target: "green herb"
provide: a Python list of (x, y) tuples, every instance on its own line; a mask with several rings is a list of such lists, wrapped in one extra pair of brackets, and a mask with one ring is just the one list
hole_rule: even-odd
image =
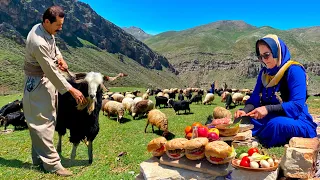
[(231, 128), (238, 127), (241, 123), (242, 119), (241, 118), (239, 122), (235, 124), (231, 124), (228, 126), (227, 127), (227, 128)]

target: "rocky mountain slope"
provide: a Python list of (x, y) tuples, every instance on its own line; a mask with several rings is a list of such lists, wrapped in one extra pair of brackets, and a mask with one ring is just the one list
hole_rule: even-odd
[(122, 27), (122, 29), (126, 31), (128, 33), (132, 35), (139, 40), (142, 41), (146, 39), (151, 37), (153, 35), (148, 34), (142, 30), (143, 29), (136, 27), (132, 26), (130, 27)]
[(108, 75), (114, 75), (122, 71), (130, 76), (113, 85), (141, 87), (169, 87), (172, 85), (184, 87), (184, 85), (175, 74), (178, 73), (172, 66), (165, 57), (155, 52), (143, 43), (114, 24), (101, 17), (86, 4), (75, 0), (0, 0), (0, 66), (5, 68), (0, 68), (0, 94), (5, 94), (22, 90), (23, 74), (22, 68), (23, 64), (25, 40), (28, 33), (32, 26), (42, 21), (42, 14), (50, 5), (57, 4), (63, 7), (66, 13), (64, 26), (62, 32), (58, 32), (57, 43), (70, 67), (74, 71), (98, 71)]

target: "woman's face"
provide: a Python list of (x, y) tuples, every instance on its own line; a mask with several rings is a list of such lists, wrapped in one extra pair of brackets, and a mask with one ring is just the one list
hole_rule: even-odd
[(271, 69), (275, 67), (277, 63), (276, 59), (274, 59), (271, 51), (267, 45), (264, 45), (262, 44), (258, 46), (260, 54), (259, 59), (260, 60), (266, 65), (268, 69)]

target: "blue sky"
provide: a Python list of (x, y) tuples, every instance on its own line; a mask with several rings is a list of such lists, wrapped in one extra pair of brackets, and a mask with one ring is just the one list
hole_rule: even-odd
[(259, 27), (264, 26), (270, 26), (278, 29), (285, 30), (289, 29), (316, 26), (320, 26), (320, 12), (319, 14), (320, 1), (316, 0), (309, 1), (309, 0), (298, 1), (276, 0), (278, 1), (247, 0), (79, 0), (88, 4), (100, 15), (118, 26), (123, 27), (135, 26), (141, 28), (146, 32), (150, 34), (156, 34), (167, 31), (174, 30), (179, 31), (221, 20), (242, 20), (249, 24)]

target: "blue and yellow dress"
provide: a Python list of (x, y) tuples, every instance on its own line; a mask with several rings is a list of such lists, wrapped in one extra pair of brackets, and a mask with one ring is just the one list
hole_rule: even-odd
[[(251, 118), (251, 123), (254, 124), (253, 136), (257, 136), (261, 144), (266, 147), (281, 146), (287, 143), (293, 137), (297, 137), (312, 138), (317, 136), (316, 130), (317, 124), (313, 122), (313, 118), (308, 111), (308, 107), (306, 103), (307, 93), (306, 71), (300, 63), (290, 60), (290, 52), (282, 40), (274, 35), (268, 35), (260, 40), (265, 41), (271, 48), (273, 54), (278, 58), (278, 65), (270, 70), (263, 66), (258, 76), (256, 85), (250, 99), (246, 102), (246, 106), (243, 110), (247, 113), (255, 108), (262, 106), (266, 106), (268, 113), (263, 119), (257, 119)], [(258, 47), (256, 46), (257, 55), (259, 55)]]

